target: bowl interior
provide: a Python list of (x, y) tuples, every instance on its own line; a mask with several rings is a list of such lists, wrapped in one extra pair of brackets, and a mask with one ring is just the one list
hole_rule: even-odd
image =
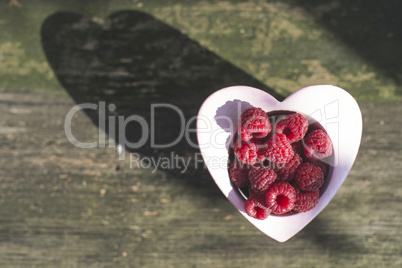
[[(332, 177), (335, 162), (333, 154), (320, 160), (328, 164), (328, 170), (324, 178), (324, 182), (319, 191), (321, 197), (327, 188), (329, 184)], [(276, 111), (271, 111), (267, 113), (268, 116), (273, 127), (280, 120), (285, 116), (297, 112), (293, 111), (283, 110)], [(321, 129), (325, 131), (325, 128), (318, 122), (313, 118), (306, 114), (302, 114), (308, 121), (309, 131), (317, 129)], [(228, 160), (229, 162), (233, 161), (235, 157), (232, 147), (233, 144), (238, 137), (237, 135), (237, 131), (233, 131), (233, 134), (231, 134), (230, 139), (231, 141), (227, 148), (228, 150)], [(238, 194), (242, 197), (244, 202), (246, 202), (248, 195), (248, 187), (241, 188), (236, 186), (232, 181), (231, 183), (232, 187), (237, 190)], [(271, 214), (270, 217), (284, 217), (292, 215), (297, 214), (297, 212), (292, 211), (282, 215)], [(239, 119), (237, 118), (233, 123), (234, 127), (238, 130), (238, 125)]]

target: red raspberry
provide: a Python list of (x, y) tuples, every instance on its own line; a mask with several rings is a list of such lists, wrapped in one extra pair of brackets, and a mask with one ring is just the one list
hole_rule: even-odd
[(329, 165), (325, 162), (319, 159), (311, 158), (312, 159), (308, 159), (308, 163), (309, 162), (320, 168), (322, 171), (324, 176), (324, 178), (327, 173), (329, 168)]
[(264, 194), (268, 189), (271, 185), (271, 184), (275, 182), (277, 175), (272, 169), (259, 165), (257, 165), (252, 168), (249, 172), (249, 180), (251, 184), (251, 189), (257, 194)]
[(318, 191), (319, 189), (322, 185), (324, 181), (324, 178), (323, 173), (320, 168), (310, 163), (306, 162), (307, 163), (303, 163), (296, 173), (295, 178), (297, 184), (302, 191)]
[(239, 188), (248, 186), (250, 183), (248, 179), (249, 167), (249, 166), (240, 162), (236, 159), (235, 159), (230, 163), (229, 168), (229, 176), (232, 182)]
[(251, 142), (246, 142), (239, 140), (237, 140), (234, 145), (233, 147), (235, 156), (236, 156), (239, 161), (245, 164), (252, 166), (256, 163), (257, 159), (257, 149), (255, 143)]
[(264, 154), (268, 161), (270, 161), (276, 163), (287, 163), (294, 155), (294, 153), (291, 146), (289, 142), (284, 134), (277, 134), (268, 139), (266, 143), (267, 147), (264, 152)]
[(322, 158), (330, 156), (332, 153), (332, 143), (329, 137), (324, 131), (320, 129), (316, 129), (308, 134), (304, 140), (305, 144), (305, 146), (304, 153), (306, 157), (311, 158), (315, 158), (322, 159)]
[(308, 129), (308, 120), (302, 115), (298, 113), (294, 113), (286, 116), (278, 122), (275, 126), (275, 133), (278, 134), (285, 134), (290, 143), (293, 143), (298, 141), (302, 139), (305, 135)]
[(269, 216), (270, 212), (270, 211), (267, 207), (264, 198), (258, 197), (250, 197), (245, 203), (245, 210), (248, 216), (261, 220), (265, 219)]
[(295, 204), (294, 211), (300, 212), (304, 212), (308, 211), (312, 209), (317, 205), (319, 198), (319, 191), (315, 191), (313, 192), (301, 192), (297, 194), (297, 199)]
[(303, 162), (301, 158), (298, 154), (295, 153), (293, 158), (288, 162), (281, 167), (276, 168), (275, 170), (280, 180), (288, 181), (292, 181), (294, 178), (297, 170), (301, 165)]
[(266, 202), (267, 206), (273, 213), (278, 214), (282, 214), (286, 213), (290, 211), (294, 208), (296, 200), (296, 192), (294, 188), (288, 183), (281, 181), (273, 184), (266, 194)]
[(267, 115), (261, 108), (252, 107), (244, 111), (241, 116), (240, 129), (239, 133), (243, 141), (248, 141), (254, 138), (262, 138), (267, 136), (271, 130), (271, 124)]

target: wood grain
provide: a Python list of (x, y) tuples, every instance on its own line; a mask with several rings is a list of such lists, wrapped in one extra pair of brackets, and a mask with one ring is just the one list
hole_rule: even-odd
[[(355, 164), (343, 186), (328, 207), (300, 233), (285, 243), (279, 243), (265, 236), (249, 224), (223, 197), (211, 179), (207, 177), (197, 180), (186, 175), (173, 176), (168, 172), (149, 169), (131, 168), (127, 157), (125, 161), (118, 160), (115, 148), (80, 149), (72, 145), (66, 138), (63, 127), (66, 113), (76, 104), (64, 93), (0, 93), (0, 111), (2, 115), (0, 132), (0, 267), (240, 267), (251, 264), (264, 267), (401, 267), (401, 203), (402, 199), (401, 168), (402, 105), (398, 102), (368, 102), (360, 103), (363, 112), (364, 130), (362, 145)], [(91, 141), (97, 138), (98, 130), (81, 111), (73, 121), (73, 132), (77, 139)]]

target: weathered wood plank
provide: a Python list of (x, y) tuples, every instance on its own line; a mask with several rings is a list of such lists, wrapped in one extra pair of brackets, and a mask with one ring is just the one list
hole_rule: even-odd
[[(395, 98), (400, 99), (401, 18), (396, 16), (400, 2), (361, 1), (352, 4), (345, 0), (327, 2), (309, 1), (153, 1), (21, 1), (1, 2), (0, 18), (0, 267), (242, 267), (248, 265), (269, 267), (402, 267), (401, 230), (401, 150), (402, 102), (391, 102)], [(364, 129), (362, 144), (356, 163), (344, 185), (326, 209), (299, 234), (284, 244), (277, 243), (254, 228), (225, 200), (206, 171), (194, 169), (185, 173), (130, 167), (129, 156), (124, 162), (117, 159), (116, 148), (79, 149), (67, 141), (63, 126), (66, 114), (75, 104), (65, 90), (77, 101), (95, 102), (108, 100), (124, 108), (136, 103), (136, 111), (148, 116), (148, 104), (163, 101), (179, 105), (188, 117), (195, 114), (200, 104), (209, 93), (221, 87), (240, 83), (256, 86), (284, 96), (308, 84), (331, 83), (345, 88), (358, 99), (386, 100), (386, 102), (360, 102), (363, 113)], [(79, 141), (95, 141), (98, 137), (96, 117), (79, 112), (73, 121), (73, 133)], [(76, 25), (64, 20), (49, 24), (43, 23), (58, 11), (71, 10), (67, 18), (77, 18)], [(22, 93), (19, 89), (31, 92), (42, 88), (60, 93)], [(176, 152), (194, 154), (185, 146), (178, 146)], [(141, 153), (144, 157), (162, 153), (144, 149)], [(161, 139), (175, 135), (167, 131), (159, 133)], [(121, 115), (130, 115), (125, 109), (117, 111)], [(146, 20), (136, 21), (139, 15)], [(136, 94), (128, 94), (134, 87)], [(39, 34), (42, 27), (42, 43)]]
[[(172, 176), (162, 170), (152, 173), (151, 169), (130, 168), (129, 161), (119, 161), (114, 148), (80, 149), (67, 142), (63, 128), (65, 115), (74, 104), (66, 94), (58, 93), (34, 94), (0, 93), (1, 122), (0, 147), (0, 267), (116, 267), (239, 267), (249, 264), (278, 267), (398, 267), (401, 263), (401, 197), (401, 118), (402, 106), (398, 103), (361, 103), (364, 120), (364, 134), (361, 148), (356, 163), (344, 185), (326, 209), (300, 233), (286, 243), (280, 244), (265, 236), (249, 224), (223, 197), (210, 178), (200, 178), (201, 183), (188, 176)], [(98, 130), (82, 112), (74, 120), (74, 133), (78, 139), (90, 140), (97, 136)]]

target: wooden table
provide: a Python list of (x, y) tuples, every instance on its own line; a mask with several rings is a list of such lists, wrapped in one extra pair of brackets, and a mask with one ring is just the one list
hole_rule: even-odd
[[(351, 10), (340, 0), (314, 7), (310, 5), (298, 6), (289, 1), (200, 3), (191, 5), (174, 1), (170, 4), (118, 1), (98, 6), (94, 3), (85, 6), (73, 3), (35, 6), (20, 0), (21, 7), (7, 7), (3, 25), (13, 25), (13, 18), (26, 17), (35, 31), (19, 32), (17, 27), (3, 31), (7, 34), (0, 38), (1, 55), (10, 50), (19, 67), (0, 68), (0, 200), (0, 267), (242, 267), (250, 265), (260, 267), (402, 267), (401, 231), (402, 115), (400, 76), (400, 34), (392, 28), (392, 9), (388, 6), (377, 21), (364, 21), (366, 12), (374, 12), (371, 6), (354, 6)], [(210, 93), (222, 87), (234, 84), (245, 84), (259, 87), (282, 99), (302, 86), (317, 83), (332, 83), (343, 87), (356, 97), (363, 113), (363, 134), (361, 148), (354, 166), (343, 186), (326, 209), (302, 231), (286, 243), (279, 243), (267, 237), (250, 225), (221, 194), (206, 170), (193, 167), (183, 174), (177, 169), (157, 170), (130, 165), (137, 160), (130, 157), (130, 152), (138, 152), (143, 159), (155, 156), (169, 156), (171, 151), (188, 158), (198, 152), (182, 142), (173, 149), (153, 150), (149, 146), (138, 151), (125, 151), (126, 160), (119, 160), (116, 147), (110, 147), (107, 139), (105, 147), (84, 149), (74, 146), (66, 137), (64, 126), (66, 115), (76, 103), (105, 101), (116, 105), (115, 115), (127, 116), (134, 112), (148, 118), (151, 103), (167, 102), (178, 106), (188, 118), (196, 114), (201, 103)], [(99, 121), (94, 113), (78, 111), (72, 119), (72, 132), (77, 140), (85, 142), (99, 141)], [(172, 139), (177, 123), (170, 114), (161, 114), (157, 126), (160, 141)], [(340, 21), (343, 16), (351, 20), (360, 14), (361, 24), (348, 28)], [(362, 30), (367, 26), (378, 25), (378, 34), (389, 36), (384, 43), (370, 31)], [(373, 42), (359, 52), (364, 37)], [(102, 20), (115, 10), (125, 10), (108, 19)], [(0, 58), (0, 62), (9, 64), (10, 58)], [(375, 54), (371, 48), (383, 46)], [(71, 10), (67, 13), (54, 13), (61, 10)], [(11, 36), (21, 43), (18, 47)], [(24, 59), (21, 50), (29, 54)]]

